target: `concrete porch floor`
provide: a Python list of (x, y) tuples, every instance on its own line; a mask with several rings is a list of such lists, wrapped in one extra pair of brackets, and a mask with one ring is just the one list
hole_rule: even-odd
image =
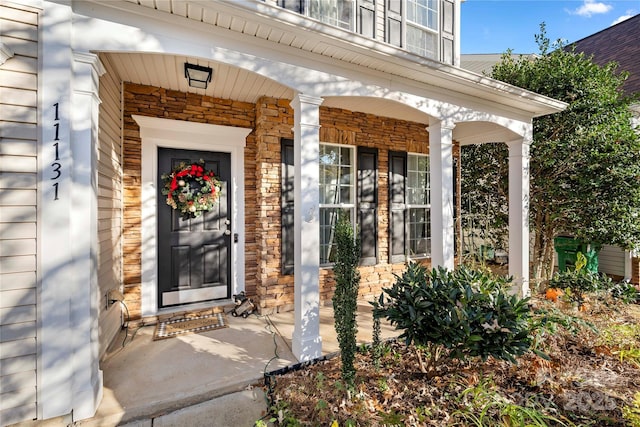
[[(111, 351), (101, 364), (104, 375), (104, 396), (95, 417), (77, 423), (78, 426), (108, 426), (125, 425), (130, 427), (171, 426), (253, 426), (253, 422), (264, 415), (266, 403), (261, 387), (264, 373), (297, 363), (290, 349), (294, 323), (293, 311), (266, 316), (252, 315), (245, 319), (227, 314), (228, 328), (156, 341), (152, 339), (155, 326), (146, 326), (130, 332), (123, 348), (124, 331), (115, 341)], [(323, 354), (339, 351), (333, 321), (333, 311), (330, 306), (320, 308), (320, 331), (323, 342)], [(360, 302), (358, 309), (358, 343), (372, 342), (372, 309), (367, 302)], [(383, 339), (399, 334), (388, 325), (382, 324)]]

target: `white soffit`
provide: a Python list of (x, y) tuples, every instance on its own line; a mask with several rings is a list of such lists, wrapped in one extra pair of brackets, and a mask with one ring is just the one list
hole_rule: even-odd
[[(154, 86), (177, 91), (195, 93), (223, 99), (231, 99), (243, 102), (255, 103), (260, 96), (279, 98), (292, 99), (294, 95), (291, 89), (274, 81), (247, 70), (215, 62), (181, 56), (154, 54), (122, 53), (106, 53), (101, 55), (114, 69), (122, 81), (139, 84)], [(206, 89), (196, 89), (188, 86), (187, 80), (184, 76), (184, 66), (185, 62), (211, 67), (213, 71), (212, 80)]]

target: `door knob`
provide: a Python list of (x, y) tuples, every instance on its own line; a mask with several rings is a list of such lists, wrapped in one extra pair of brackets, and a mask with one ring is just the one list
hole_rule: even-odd
[(226, 225), (230, 225), (231, 223), (232, 222), (228, 219), (226, 219), (225, 222)]
[(227, 235), (231, 235), (231, 230), (227, 230), (229, 229), (225, 230), (224, 234)]

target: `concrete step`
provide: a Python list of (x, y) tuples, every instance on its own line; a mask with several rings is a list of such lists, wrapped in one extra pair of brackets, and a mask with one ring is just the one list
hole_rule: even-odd
[(262, 388), (255, 387), (242, 391), (226, 395), (149, 419), (136, 420), (120, 425), (124, 427), (244, 427), (253, 427), (257, 421), (266, 416), (266, 399)]

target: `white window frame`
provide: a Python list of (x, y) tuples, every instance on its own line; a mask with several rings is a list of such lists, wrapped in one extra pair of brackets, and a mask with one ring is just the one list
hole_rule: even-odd
[[(348, 23), (339, 19), (338, 12), (339, 4), (345, 2), (345, 0), (307, 0), (305, 11), (307, 16), (327, 24), (353, 32), (357, 32), (356, 25), (356, 0), (348, 0), (351, 4), (351, 13), (350, 20)], [(334, 4), (336, 16), (324, 15), (319, 12), (328, 7), (332, 3)], [(316, 14), (316, 9), (320, 11)]]
[[(327, 209), (334, 209), (349, 210), (351, 223), (355, 233), (356, 228), (355, 219), (357, 200), (357, 147), (352, 145), (328, 143), (320, 142), (320, 157), (325, 147), (336, 147), (340, 149), (346, 148), (350, 150), (350, 163), (351, 189), (351, 203), (319, 203), (320, 219), (320, 253), (321, 257), (320, 264), (323, 266), (331, 265), (331, 262), (323, 261), (322, 256), (324, 250), (323, 248), (327, 246), (331, 247), (334, 243), (331, 237), (328, 243), (323, 240), (323, 211)], [(319, 170), (319, 177), (320, 193), (322, 194), (323, 177), (322, 170)], [(323, 168), (323, 163), (319, 161), (319, 168)], [(327, 252), (328, 255), (332, 254), (330, 249)], [(342, 164), (332, 165), (342, 167)], [(337, 191), (340, 192), (340, 185)], [(324, 200), (321, 195), (321, 202)]]
[[(438, 0), (427, 0), (427, 2), (433, 1), (435, 9), (427, 7), (427, 10), (435, 10), (434, 28), (430, 27), (409, 19), (409, 9), (413, 7), (414, 8), (423, 7), (417, 2), (420, 0), (406, 0), (404, 14), (405, 21), (404, 36), (406, 49), (411, 52), (430, 58), (439, 59), (439, 31), (440, 9)], [(408, 34), (409, 28), (415, 29), (426, 35), (434, 38), (433, 52), (427, 50), (425, 46), (418, 46), (410, 45)]]
[[(429, 161), (429, 156), (424, 154), (414, 153), (407, 152), (407, 178), (405, 190), (406, 204), (405, 216), (407, 223), (408, 234), (406, 237), (407, 244), (406, 248), (407, 252), (406, 256), (412, 259), (429, 258), (431, 254), (430, 214), (431, 210), (430, 198), (431, 192), (430, 172)], [(411, 213), (412, 209), (425, 209), (427, 213), (427, 219), (425, 223), (426, 234), (428, 242), (427, 252), (417, 253), (412, 253), (412, 242), (416, 240), (412, 232), (414, 223), (411, 220)], [(410, 203), (412, 199), (410, 193), (415, 187), (411, 187), (409, 177), (412, 172), (417, 173), (425, 173), (427, 185), (425, 189), (427, 198), (427, 204), (414, 204)], [(426, 161), (426, 171), (418, 170), (412, 170), (410, 167), (412, 157), (415, 158), (424, 158)]]

